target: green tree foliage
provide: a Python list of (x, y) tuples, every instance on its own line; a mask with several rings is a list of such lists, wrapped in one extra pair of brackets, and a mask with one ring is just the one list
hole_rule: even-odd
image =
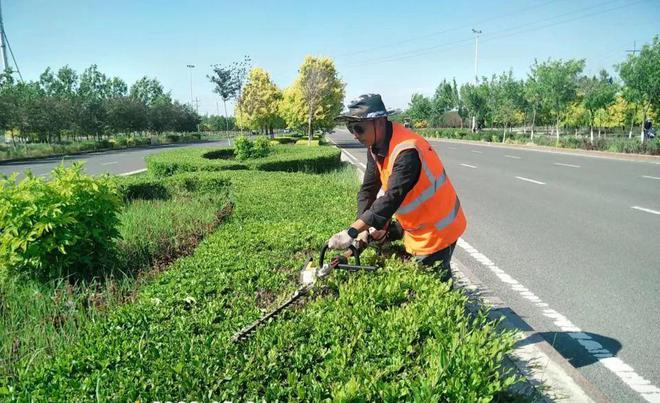
[(469, 115), (475, 117), (476, 129), (482, 126), (488, 116), (489, 112), (488, 106), (489, 92), (487, 84), (483, 83), (478, 85), (467, 83), (460, 88), (460, 94), (467, 111)]
[(56, 72), (49, 68), (42, 73), (37, 81), (27, 82), (16, 82), (10, 74), (0, 74), (0, 131), (9, 133), (15, 145), (17, 137), (21, 142), (62, 142), (64, 136), (71, 140), (92, 136), (98, 139), (109, 134), (143, 132), (147, 130), (162, 131), (168, 130), (183, 131), (195, 131), (200, 120), (199, 116), (189, 107), (172, 100), (158, 80), (143, 77), (128, 89), (127, 83), (117, 77), (111, 78), (100, 72), (96, 65), (92, 65), (79, 75), (67, 65)]
[(417, 93), (413, 94), (409, 103), (409, 107), (407, 112), (408, 116), (412, 121), (415, 127), (426, 127), (434, 112), (433, 104), (429, 98), (421, 94)]
[(490, 82), (483, 85), (490, 85), (490, 95), (488, 99), (488, 108), (491, 112), (491, 117), (493, 124), (504, 128), (503, 143), (506, 139), (506, 129), (511, 126), (523, 123), (524, 115), (524, 107), (525, 103), (523, 90), (524, 86), (522, 82), (514, 79), (512, 71), (507, 73), (503, 73), (499, 76), (494, 76)]
[(315, 130), (329, 130), (335, 126), (335, 119), (342, 109), (342, 104), (345, 94), (345, 83), (340, 79), (332, 59), (325, 57), (317, 57), (307, 56), (298, 71), (298, 75), (293, 84), (284, 91), (284, 97), (281, 107), (281, 114), (288, 126), (297, 129), (306, 129), (310, 145)]
[(536, 60), (531, 68), (533, 73), (537, 78), (541, 93), (543, 94), (543, 101), (545, 105), (551, 112), (555, 120), (555, 125), (557, 140), (559, 142), (559, 128), (562, 117), (569, 105), (575, 98), (577, 94), (579, 74), (583, 71), (585, 64), (584, 58), (580, 60), (549, 60), (545, 62), (539, 63)]
[(258, 130), (265, 134), (272, 134), (279, 111), (279, 104), (282, 99), (282, 93), (271, 80), (268, 72), (261, 68), (253, 68), (250, 72), (246, 83), (238, 103), (236, 116), (237, 124), (242, 127)]
[(594, 124), (597, 111), (609, 107), (615, 100), (615, 96), (617, 91), (617, 87), (613, 80), (605, 70), (601, 70), (598, 77), (583, 77), (580, 81), (580, 91), (582, 98), (582, 104), (588, 113), (589, 118), (588, 123), (590, 127), (590, 140), (592, 144), (594, 140)]
[(246, 73), (251, 61), (246, 55), (242, 61), (235, 62), (228, 66), (224, 66), (219, 64), (212, 65), (212, 74), (206, 76), (214, 85), (214, 92), (218, 94), (223, 101), (225, 116), (225, 130), (230, 130), (226, 102), (232, 99), (238, 99)]
[[(652, 109), (656, 111), (660, 110), (660, 41), (656, 35), (651, 44), (647, 44), (642, 47), (639, 55), (629, 55), (627, 60), (617, 66), (619, 73), (626, 87), (625, 95), (628, 100), (642, 105), (643, 117), (646, 118), (648, 113)], [(641, 138), (644, 142), (643, 130)]]

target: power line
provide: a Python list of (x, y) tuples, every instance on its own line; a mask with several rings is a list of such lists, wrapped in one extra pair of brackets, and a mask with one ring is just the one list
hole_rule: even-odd
[[(413, 37), (393, 43), (389, 44), (356, 51), (343, 53), (335, 57), (352, 56), (359, 54), (369, 53), (377, 50), (389, 48), (398, 45), (416, 41), (423, 39), (464, 29), (465, 25), (458, 26)], [(551, 3), (558, 1), (566, 1), (564, 0), (550, 0), (540, 4), (520, 9), (513, 13), (507, 13), (479, 20), (474, 22), (473, 25), (481, 25), (487, 22), (502, 19), (500, 18), (521, 14), (527, 11), (543, 7)]]
[[(552, 22), (544, 25), (538, 25), (538, 21), (531, 23), (523, 24), (516, 27), (500, 30), (482, 40), (484, 42), (538, 30), (602, 14), (640, 3), (646, 0), (638, 0), (638, 1), (590, 13), (585, 14), (555, 22), (553, 20), (574, 14), (576, 11), (570, 12), (551, 17), (541, 21)], [(359, 64), (347, 66), (347, 68), (360, 67), (388, 62), (392, 62), (425, 55), (455, 48), (460, 44), (471, 42), (474, 38), (466, 38), (455, 41), (409, 51), (402, 54), (370, 60)], [(580, 13), (615, 2), (617, 0), (610, 0), (594, 6), (587, 7), (577, 11)], [(527, 30), (528, 25), (532, 27)]]

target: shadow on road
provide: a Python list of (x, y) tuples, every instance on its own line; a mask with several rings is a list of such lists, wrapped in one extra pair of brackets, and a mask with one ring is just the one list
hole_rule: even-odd
[[(541, 336), (544, 339), (575, 368), (584, 367), (598, 362), (599, 358), (592, 354), (610, 354), (615, 357), (622, 347), (618, 340), (598, 334), (587, 332), (574, 333), (568, 332), (539, 332), (534, 334)], [(518, 345), (525, 345), (531, 342), (531, 336), (520, 341)], [(570, 335), (578, 335), (577, 338)]]

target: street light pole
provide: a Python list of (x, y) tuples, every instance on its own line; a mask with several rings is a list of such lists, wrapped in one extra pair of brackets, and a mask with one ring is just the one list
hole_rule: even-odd
[(10, 69), (8, 62), (6, 50), (6, 37), (3, 24), (1, 4), (0, 2), (0, 51), (2, 59), (3, 64), (0, 73), (4, 73), (5, 71)]
[[(478, 85), (479, 80), (478, 77), (478, 40), (479, 36), (482, 32), (481, 30), (477, 30), (473, 28), (472, 31), (475, 35), (475, 90)], [(477, 115), (473, 114), (472, 121), (472, 132), (476, 132), (476, 116)]]
[(188, 64), (187, 66), (190, 70), (190, 92), (191, 100), (190, 104), (192, 109), (194, 101), (193, 99), (193, 95), (192, 78), (192, 69), (196, 66), (192, 64)]

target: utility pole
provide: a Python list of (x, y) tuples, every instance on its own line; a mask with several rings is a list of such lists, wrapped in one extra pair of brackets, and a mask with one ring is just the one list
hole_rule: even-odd
[(3, 65), (2, 71), (3, 73), (10, 68), (8, 64), (7, 55), (6, 43), (7, 41), (3, 23), (1, 1), (0, 4), (0, 51), (2, 58)]
[[(628, 139), (632, 138), (632, 135), (634, 123), (636, 113), (636, 109), (635, 112), (631, 118), (631, 124)], [(631, 50), (626, 50), (627, 53), (632, 54), (633, 57), (635, 57), (636, 53), (639, 53), (639, 50), (636, 49), (636, 41), (634, 41), (633, 44), (633, 49)], [(640, 141), (644, 144), (645, 139), (643, 126), (645, 122), (642, 122), (642, 128), (640, 137)], [(645, 119), (645, 117), (642, 118)]]
[(193, 94), (192, 77), (192, 69), (196, 66), (192, 64), (188, 64), (187, 66), (190, 70), (190, 94), (191, 98), (190, 104), (192, 108), (194, 104)]
[[(477, 30), (473, 28), (472, 27), (472, 31), (475, 35), (475, 90), (478, 85), (479, 81), (478, 76), (478, 42), (479, 36), (482, 32), (481, 30)], [(476, 116), (477, 115), (473, 114), (472, 121), (472, 132), (476, 132)]]

